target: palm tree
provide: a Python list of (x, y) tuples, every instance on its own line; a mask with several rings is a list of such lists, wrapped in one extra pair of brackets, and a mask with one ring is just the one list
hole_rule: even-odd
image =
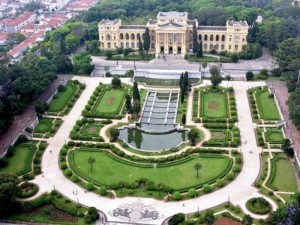
[(91, 169), (91, 173), (92, 171), (92, 166), (95, 162), (96, 161), (95, 158), (91, 157), (88, 158), (88, 164), (89, 162)]
[(199, 177), (199, 173), (198, 175), (199, 170), (203, 167), (202, 166), (198, 161), (194, 166), (195, 169), (197, 173), (197, 177)]

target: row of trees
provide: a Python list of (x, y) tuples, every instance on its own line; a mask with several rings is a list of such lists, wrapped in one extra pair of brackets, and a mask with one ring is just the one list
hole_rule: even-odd
[(129, 114), (133, 114), (137, 117), (139, 114), (141, 110), (141, 102), (140, 95), (138, 87), (138, 84), (135, 80), (133, 87), (133, 92), (132, 97), (128, 94), (126, 94), (126, 107), (127, 111)]

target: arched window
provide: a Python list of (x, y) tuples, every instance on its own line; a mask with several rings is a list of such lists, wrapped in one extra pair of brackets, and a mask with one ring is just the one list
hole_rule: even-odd
[(111, 35), (107, 34), (109, 35), (106, 36), (107, 40), (111, 40)]
[(223, 43), (221, 46), (221, 50), (224, 50), (225, 49), (225, 45)]
[(216, 35), (216, 41), (219, 41), (219, 35)]
[(209, 45), (209, 50), (213, 50), (214, 49), (214, 45), (212, 44)]
[(129, 38), (129, 34), (127, 32), (125, 36), (126, 38), (127, 41)]
[(124, 36), (122, 32), (120, 35), (120, 39), (123, 40), (124, 38)]
[(207, 50), (207, 45), (206, 42), (203, 46), (204, 49)]
[(202, 39), (202, 35), (200, 33), (199, 37), (199, 41), (203, 40)]
[(204, 41), (207, 41), (208, 39), (208, 37), (205, 33), (204, 37)]
[(131, 37), (131, 39), (134, 40), (135, 38), (135, 36), (132, 32)]
[(235, 45), (235, 51), (238, 51), (238, 45)]
[(224, 43), (225, 39), (225, 35), (222, 35), (222, 40)]
[(111, 43), (109, 41), (107, 44), (108, 48), (111, 48)]
[(131, 44), (131, 48), (135, 48), (135, 43), (133, 41)]
[(213, 35), (210, 35), (210, 41), (213, 41)]
[(214, 49), (218, 51), (219, 49), (219, 44), (216, 44), (214, 47)]
[(124, 44), (125, 43), (121, 42), (121, 48), (124, 48)]
[(137, 37), (138, 41), (140, 38), (140, 34), (138, 32)]
[(126, 42), (126, 48), (129, 48), (129, 42)]

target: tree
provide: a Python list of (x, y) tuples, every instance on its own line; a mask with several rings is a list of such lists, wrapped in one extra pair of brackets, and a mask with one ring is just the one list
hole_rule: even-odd
[(126, 94), (125, 99), (126, 97), (126, 108), (128, 113), (131, 114), (132, 112), (132, 107), (131, 98), (129, 94)]
[(143, 53), (143, 46), (140, 35), (138, 37), (138, 44), (140, 54), (142, 51)]
[(198, 140), (199, 140), (200, 136), (199, 134), (199, 130), (195, 128), (192, 128), (188, 133), (188, 138), (191, 144), (191, 145), (195, 145)]
[(197, 39), (198, 39), (196, 24), (194, 21), (193, 26), (192, 34), (193, 36), (193, 52), (194, 56), (197, 52), (198, 53), (199, 49), (198, 51), (199, 47)]
[(137, 117), (138, 115), (139, 114), (141, 110), (140, 101), (138, 100), (133, 100), (133, 104), (132, 109), (133, 113), (136, 114)]
[(170, 219), (168, 223), (168, 225), (176, 225), (180, 224), (180, 223), (185, 221), (185, 214), (181, 213), (179, 213), (174, 215), (170, 218)]
[(194, 167), (196, 171), (197, 179), (199, 176), (199, 171), (202, 167), (202, 165), (198, 162), (196, 163), (195, 163)]
[(15, 212), (18, 204), (17, 205), (16, 199), (15, 197), (18, 190), (19, 190), (18, 183), (19, 182), (17, 176), (4, 173), (0, 173), (0, 218), (2, 218), (11, 214)]
[(248, 214), (247, 214), (243, 216), (243, 220), (242, 221), (244, 225), (252, 225), (253, 223), (253, 218)]
[(214, 215), (214, 211), (210, 210), (207, 210), (204, 216), (204, 223), (208, 225), (212, 225), (215, 221), (216, 219)]
[(288, 102), (289, 110), (289, 114), (291, 119), (297, 128), (300, 130), (300, 88), (297, 88), (290, 96)]
[(111, 51), (107, 51), (106, 54), (107, 59), (112, 59), (113, 54), (112, 53)]
[(222, 82), (222, 78), (220, 74), (220, 70), (217, 66), (213, 66), (210, 68), (210, 72), (211, 76), (210, 79), (212, 84), (212, 88), (214, 89)]
[(140, 95), (138, 85), (139, 84), (135, 81), (133, 85), (133, 100), (137, 100), (140, 101)]
[(38, 115), (42, 115), (43, 114), (49, 109), (49, 105), (47, 103), (43, 103), (38, 101), (39, 102), (36, 102), (34, 106), (35, 108), (35, 110)]
[(198, 49), (197, 54), (197, 58), (199, 58), (203, 57), (203, 44), (201, 40), (200, 43), (197, 45), (199, 45), (197, 49)]
[(111, 141), (116, 141), (118, 138), (120, 134), (120, 133), (119, 129), (114, 128), (110, 128), (109, 132), (111, 137)]
[(89, 157), (88, 160), (89, 165), (90, 164), (91, 173), (92, 171), (92, 165), (96, 162), (95, 158), (91, 157)]
[(183, 113), (181, 121), (184, 126), (186, 123), (186, 115), (187, 114)]
[(119, 78), (115, 76), (115, 78), (114, 76), (111, 82), (113, 89), (120, 89), (122, 86), (120, 78)]
[(150, 28), (146, 27), (144, 37), (144, 42), (143, 46), (144, 50), (148, 53), (148, 52), (150, 48), (150, 34), (149, 29)]
[(253, 79), (254, 77), (254, 75), (252, 71), (248, 71), (247, 73), (246, 71), (246, 80), (249, 81)]
[(73, 65), (74, 69), (73, 70), (75, 74), (89, 74), (93, 71), (94, 67), (95, 66), (91, 64), (92, 60), (90, 55), (87, 53), (75, 53), (73, 57)]
[(231, 56), (231, 60), (233, 63), (237, 63), (239, 59), (239, 57), (237, 53), (233, 53)]

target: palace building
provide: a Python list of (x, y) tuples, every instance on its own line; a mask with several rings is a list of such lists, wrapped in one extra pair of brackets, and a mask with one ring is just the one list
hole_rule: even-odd
[(188, 12), (159, 12), (156, 20), (150, 19), (146, 25), (122, 25), (121, 19), (113, 20), (102, 20), (98, 25), (99, 33), (100, 49), (107, 50), (114, 50), (118, 48), (131, 48), (135, 50), (139, 50), (139, 39), (143, 40), (146, 28), (149, 28), (150, 38), (150, 52), (155, 52), (156, 56), (160, 54), (178, 54), (184, 56), (193, 48), (193, 24), (196, 24), (198, 42), (202, 42), (203, 46), (203, 51), (207, 52), (215, 50), (219, 52), (223, 51), (232, 52), (241, 52), (243, 45), (247, 44), (246, 38), (247, 36), (249, 27), (246, 21), (227, 21), (225, 26), (201, 26), (196, 19), (194, 20), (188, 20)]

